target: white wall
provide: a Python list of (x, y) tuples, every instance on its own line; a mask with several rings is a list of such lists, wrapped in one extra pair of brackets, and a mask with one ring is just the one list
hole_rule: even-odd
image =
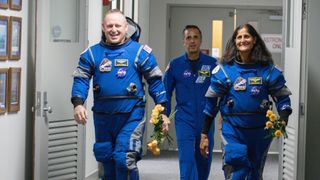
[(26, 119), (26, 83), (27, 75), (26, 77), (27, 67), (27, 50), (28, 24), (27, 20), (28, 14), (28, 3), (24, 2), (22, 5), (22, 11), (17, 11), (6, 9), (0, 9), (0, 14), (6, 16), (13, 16), (22, 17), (21, 47), (21, 59), (17, 61), (13, 60), (0, 61), (0, 68), (18, 67), (22, 68), (21, 76), (20, 111), (16, 113), (6, 113), (0, 115), (0, 142), (1, 146), (0, 155), (0, 179), (20, 180), (25, 179), (25, 170), (26, 148), (26, 124), (32, 122)]

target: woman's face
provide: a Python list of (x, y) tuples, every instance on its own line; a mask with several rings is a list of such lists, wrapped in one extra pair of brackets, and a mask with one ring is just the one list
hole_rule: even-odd
[(243, 28), (238, 30), (238, 33), (235, 39), (235, 42), (237, 50), (241, 53), (250, 53), (254, 46), (256, 42), (256, 39), (250, 34), (249, 33), (246, 28)]

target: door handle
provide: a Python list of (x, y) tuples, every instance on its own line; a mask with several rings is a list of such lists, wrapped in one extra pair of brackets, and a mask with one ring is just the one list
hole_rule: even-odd
[(54, 112), (53, 111), (52, 107), (50, 106), (46, 107), (45, 108), (44, 106), (43, 111), (50, 113)]
[(47, 115), (47, 113), (52, 113), (53, 112), (53, 108), (50, 106), (48, 106), (48, 101), (47, 92), (43, 92), (43, 110), (42, 108), (43, 112), (43, 116), (46, 117)]

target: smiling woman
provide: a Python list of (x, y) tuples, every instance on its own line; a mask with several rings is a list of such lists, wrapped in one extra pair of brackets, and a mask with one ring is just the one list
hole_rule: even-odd
[(231, 177), (237, 179), (261, 179), (268, 150), (273, 139), (269, 134), (272, 129), (264, 128), (268, 118), (264, 115), (273, 108), (272, 101), (268, 98), (271, 96), (276, 105), (284, 129), (287, 123), (289, 115), (292, 113), (290, 98), (291, 93), (285, 84), (286, 82), (281, 70), (274, 64), (271, 55), (257, 31), (249, 24), (244, 24), (237, 27), (232, 36), (227, 43), (225, 52), (219, 65), (212, 71), (211, 84), (206, 94), (207, 99), (204, 113), (206, 114), (205, 125), (202, 131), (200, 144), (201, 152), (204, 156), (208, 153), (209, 142), (208, 141), (208, 129), (219, 110), (222, 117), (222, 124), (221, 135), (223, 142), (222, 146), (225, 177), (227, 180)]

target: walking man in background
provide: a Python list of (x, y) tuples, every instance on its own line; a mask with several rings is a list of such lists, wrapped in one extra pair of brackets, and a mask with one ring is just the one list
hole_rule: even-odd
[(170, 61), (165, 72), (164, 81), (167, 93), (167, 97), (168, 101), (166, 111), (169, 116), (171, 109), (171, 99), (174, 89), (176, 94), (176, 103), (175, 124), (179, 157), (180, 177), (181, 180), (206, 180), (209, 176), (212, 157), (214, 124), (210, 129), (208, 137), (210, 138), (209, 152), (207, 157), (201, 156), (199, 147), (201, 136), (201, 130), (203, 125), (204, 117), (203, 110), (205, 106), (205, 94), (210, 84), (210, 77), (211, 71), (216, 67), (216, 59), (201, 53), (200, 48), (202, 41), (202, 33), (198, 26), (194, 25), (187, 25), (183, 31), (183, 45), (186, 52), (180, 56)]

